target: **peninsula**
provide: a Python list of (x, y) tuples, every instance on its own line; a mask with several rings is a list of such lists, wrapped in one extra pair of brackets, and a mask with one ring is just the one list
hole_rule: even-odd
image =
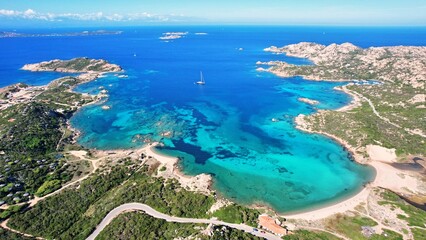
[(425, 211), (415, 208), (425, 204), (426, 200), (426, 132), (426, 101), (424, 93), (426, 78), (426, 47), (412, 47), (408, 46), (360, 48), (350, 43), (325, 45), (303, 42), (282, 47), (268, 47), (265, 51), (294, 57), (305, 58), (311, 61), (313, 65), (295, 65), (280, 61), (258, 62), (257, 65), (268, 65), (269, 69), (257, 68), (261, 71), (267, 71), (282, 77), (300, 76), (307, 80), (330, 81), (347, 81), (349, 84), (336, 88), (351, 95), (353, 99), (351, 104), (335, 111), (329, 110), (321, 110), (312, 115), (299, 115), (294, 121), (299, 130), (326, 135), (336, 140), (346, 147), (357, 162), (375, 167), (377, 174), (375, 180), (356, 196), (332, 206), (309, 212), (287, 216), (295, 225), (333, 231), (351, 238), (360, 233), (341, 229), (340, 224), (352, 225), (359, 220), (365, 221), (360, 225), (369, 226), (361, 233), (365, 235), (392, 231), (401, 235), (405, 239), (420, 239), (426, 234), (426, 225), (416, 223), (418, 219), (426, 220)]
[(1, 152), (1, 169), (0, 178), (2, 190), (0, 194), (1, 205), (25, 202), (35, 196), (43, 196), (57, 189), (63, 184), (76, 176), (74, 172), (67, 169), (80, 168), (66, 162), (63, 156), (55, 156), (55, 152), (61, 152), (60, 149), (67, 148), (74, 145), (76, 136), (68, 121), (74, 112), (85, 105), (101, 99), (106, 96), (100, 94), (93, 96), (73, 92), (72, 90), (76, 85), (93, 80), (105, 73), (122, 71), (118, 65), (111, 64), (104, 60), (97, 60), (85, 58), (77, 58), (68, 61), (59, 60), (25, 65), (22, 69), (34, 71), (55, 71), (75, 73), (82, 73), (75, 77), (66, 77), (55, 80), (45, 86), (29, 86), (25, 84), (17, 84), (0, 89), (0, 110), (1, 138), (0, 142)]
[(290, 45), (280, 48), (274, 46), (264, 49), (266, 51), (278, 54), (285, 54), (292, 57), (305, 58), (311, 61), (314, 65), (293, 65), (285, 62), (273, 61), (266, 63), (273, 66), (267, 70), (283, 77), (301, 76), (306, 79), (313, 80), (345, 81), (352, 80), (374, 80), (394, 82), (402, 81), (404, 83), (409, 84), (415, 88), (420, 88), (424, 87), (426, 76), (426, 63), (424, 60), (426, 57), (426, 47), (399, 46), (395, 47), (372, 47), (365, 49), (356, 46), (350, 43), (336, 44), (332, 44), (328, 46), (314, 43), (302, 42), (302, 43)]

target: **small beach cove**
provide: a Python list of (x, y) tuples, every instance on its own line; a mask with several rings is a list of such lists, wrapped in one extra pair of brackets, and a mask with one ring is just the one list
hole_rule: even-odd
[[(176, 41), (156, 50), (157, 54), (171, 48), (179, 52), (167, 57), (177, 61), (174, 65), (159, 67), (158, 63), (152, 62), (152, 71), (123, 66), (129, 78), (121, 79), (111, 76), (80, 86), (76, 90), (81, 92), (96, 93), (105, 89), (109, 94), (108, 101), (103, 104), (111, 107), (106, 110), (94, 105), (79, 111), (71, 121), (74, 127), (81, 131), (80, 143), (87, 147), (99, 149), (135, 149), (147, 142), (161, 141), (165, 146), (158, 149), (161, 153), (180, 158), (178, 165), (183, 174), (192, 176), (202, 174), (212, 175), (212, 187), (220, 196), (245, 205), (266, 205), (280, 213), (308, 209), (325, 205), (338, 199), (344, 199), (360, 191), (363, 185), (372, 180), (374, 173), (369, 167), (356, 164), (344, 148), (326, 137), (304, 133), (295, 129), (293, 119), (300, 113), (310, 114), (320, 109), (332, 109), (342, 107), (351, 101), (349, 96), (334, 89), (344, 83), (306, 81), (300, 78), (280, 79), (268, 73), (257, 73), (254, 66), (257, 61), (276, 57), (263, 51), (264, 45), (244, 47), (242, 51), (232, 47), (232, 43), (224, 36), (224, 45), (204, 45), (203, 39), (188, 39), (184, 40), (203, 47), (203, 51), (194, 52), (189, 45)], [(207, 85), (200, 86), (193, 84), (199, 77), (199, 70), (192, 76), (188, 53), (201, 60), (198, 68), (202, 69)], [(227, 61), (213, 65), (201, 55), (207, 51), (215, 59), (236, 57), (238, 61)], [(307, 60), (295, 58), (284, 58), (298, 64), (307, 64)], [(299, 98), (315, 99), (319, 103), (313, 105), (308, 102), (301, 102)]]

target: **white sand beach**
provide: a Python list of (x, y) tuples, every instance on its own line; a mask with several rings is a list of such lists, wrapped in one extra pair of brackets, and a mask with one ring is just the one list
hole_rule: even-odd
[[(361, 156), (356, 149), (342, 139), (327, 133), (312, 131), (304, 119), (304, 115), (301, 114), (295, 118), (296, 128), (303, 131), (325, 135), (335, 140), (349, 151), (358, 163), (368, 165), (374, 168), (376, 172), (375, 179), (370, 183), (360, 192), (355, 195), (337, 203), (315, 210), (303, 212), (284, 216), (289, 219), (298, 219), (312, 221), (323, 219), (338, 213), (343, 213), (353, 209), (361, 204), (367, 204), (368, 197), (370, 196), (371, 190), (375, 187), (385, 188), (400, 194), (426, 194), (426, 190), (419, 179), (414, 173), (395, 168), (391, 164), (397, 162), (397, 157), (394, 149), (390, 149), (376, 145), (367, 145), (364, 150), (367, 153), (368, 157)], [(361, 101), (358, 97), (351, 94), (353, 98), (352, 102), (348, 105), (341, 108), (337, 111), (347, 111), (359, 106)], [(338, 89), (350, 94), (345, 87)]]

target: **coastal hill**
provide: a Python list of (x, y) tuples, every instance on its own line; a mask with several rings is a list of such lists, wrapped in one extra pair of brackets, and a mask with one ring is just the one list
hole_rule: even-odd
[(69, 60), (56, 60), (46, 61), (38, 63), (32, 64), (27, 64), (22, 67), (22, 70), (35, 71), (47, 71), (64, 72), (70, 73), (93, 72), (117, 72), (122, 71), (121, 67), (115, 64), (108, 63), (108, 62), (102, 59), (77, 58)]
[(95, 96), (73, 92), (72, 89), (79, 84), (95, 79), (105, 72), (116, 72), (122, 70), (120, 66), (106, 62), (108, 61), (83, 58), (77, 58), (70, 60), (56, 60), (34, 64), (25, 65), (22, 69), (34, 71), (53, 71), (74, 73), (83, 72), (77, 77), (64, 77), (53, 81), (45, 86), (31, 86), (24, 84), (16, 84), (0, 89), (0, 201), (0, 205), (7, 204), (22, 203), (30, 199), (34, 196), (43, 196), (58, 188), (64, 183), (76, 177), (84, 167), (79, 163), (69, 164), (61, 152), (70, 147), (77, 149), (81, 148), (73, 142), (76, 134), (70, 127), (68, 121), (75, 111), (84, 105), (106, 97), (102, 93)]
[[(276, 61), (265, 63), (257, 63), (272, 65), (267, 71), (283, 77), (301, 76), (306, 79), (311, 80), (343, 81), (360, 80), (376, 80), (372, 85), (367, 82), (355, 82), (339, 88), (352, 96), (358, 107), (349, 106), (350, 111), (322, 111), (310, 116), (298, 118), (299, 122), (304, 119), (304, 127), (319, 132), (325, 132), (343, 139), (356, 149), (360, 151), (369, 144), (377, 144), (389, 148), (395, 148), (399, 155), (419, 154), (426, 157), (426, 145), (425, 141), (426, 133), (426, 97), (425, 93), (426, 73), (426, 47), (399, 46), (393, 47), (372, 47), (365, 49), (356, 46), (350, 43), (325, 45), (303, 42), (286, 46), (281, 48), (273, 47), (266, 48), (265, 51), (296, 57), (302, 57), (311, 60), (313, 65), (294, 65), (284, 62)], [(336, 124), (341, 127), (335, 128)]]
[(315, 65), (298, 66), (278, 61), (266, 63), (273, 66), (267, 70), (283, 77), (302, 76), (307, 79), (336, 81), (347, 80), (368, 80), (372, 79), (384, 81), (403, 81), (410, 84), (416, 88), (421, 88), (425, 86), (426, 72), (426, 47), (401, 46), (391, 47), (372, 47), (365, 49), (356, 46), (350, 43), (334, 44), (327, 46), (315, 43), (301, 42), (303, 43), (294, 44), (279, 48), (274, 46), (265, 49), (265, 51), (296, 57), (309, 59)]

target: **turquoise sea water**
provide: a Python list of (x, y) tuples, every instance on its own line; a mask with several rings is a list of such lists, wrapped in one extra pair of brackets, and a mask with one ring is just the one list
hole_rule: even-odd
[[(56, 76), (55, 74), (26, 73), (17, 69), (25, 63), (60, 58), (64, 59), (81, 56), (106, 59), (123, 67), (128, 78), (121, 78), (111, 75), (77, 87), (76, 91), (92, 93), (97, 93), (105, 87), (111, 96), (102, 103), (85, 107), (71, 119), (72, 124), (83, 133), (79, 141), (84, 146), (100, 149), (139, 148), (145, 139), (162, 141), (166, 146), (158, 151), (182, 158), (180, 164), (183, 171), (190, 175), (205, 173), (213, 174), (215, 189), (222, 195), (244, 204), (262, 203), (272, 207), (279, 212), (298, 211), (328, 203), (355, 193), (375, 175), (371, 169), (354, 163), (347, 152), (335, 142), (323, 136), (307, 134), (294, 129), (293, 118), (301, 113), (308, 114), (320, 109), (336, 109), (350, 102), (350, 97), (332, 89), (340, 83), (306, 81), (298, 77), (282, 79), (268, 73), (256, 72), (256, 61), (283, 60), (296, 64), (311, 64), (306, 60), (267, 53), (262, 50), (272, 45), (280, 46), (301, 41), (313, 41), (326, 44), (333, 43), (352, 42), (363, 47), (387, 45), (423, 45), (426, 29), (394, 29), (265, 27), (146, 27), (142, 28), (125, 28), (123, 34), (110, 36), (1, 39), (3, 54), (13, 59), (8, 62), (2, 59), (0, 73), (3, 85), (23, 80), (34, 84), (43, 84)], [(188, 35), (181, 39), (165, 42), (158, 39), (166, 31), (189, 31)], [(298, 101), (299, 96), (317, 100), (322, 103), (314, 107)], [(199, 71), (203, 71), (206, 83), (203, 87), (194, 84), (199, 78)], [(101, 110), (103, 104), (111, 106), (110, 110)], [(6, 81), (6, 70), (13, 77)], [(172, 137), (161, 137), (168, 131)], [(20, 57), (13, 57), (16, 51), (20, 52)], [(195, 35), (204, 31), (208, 35)]]

